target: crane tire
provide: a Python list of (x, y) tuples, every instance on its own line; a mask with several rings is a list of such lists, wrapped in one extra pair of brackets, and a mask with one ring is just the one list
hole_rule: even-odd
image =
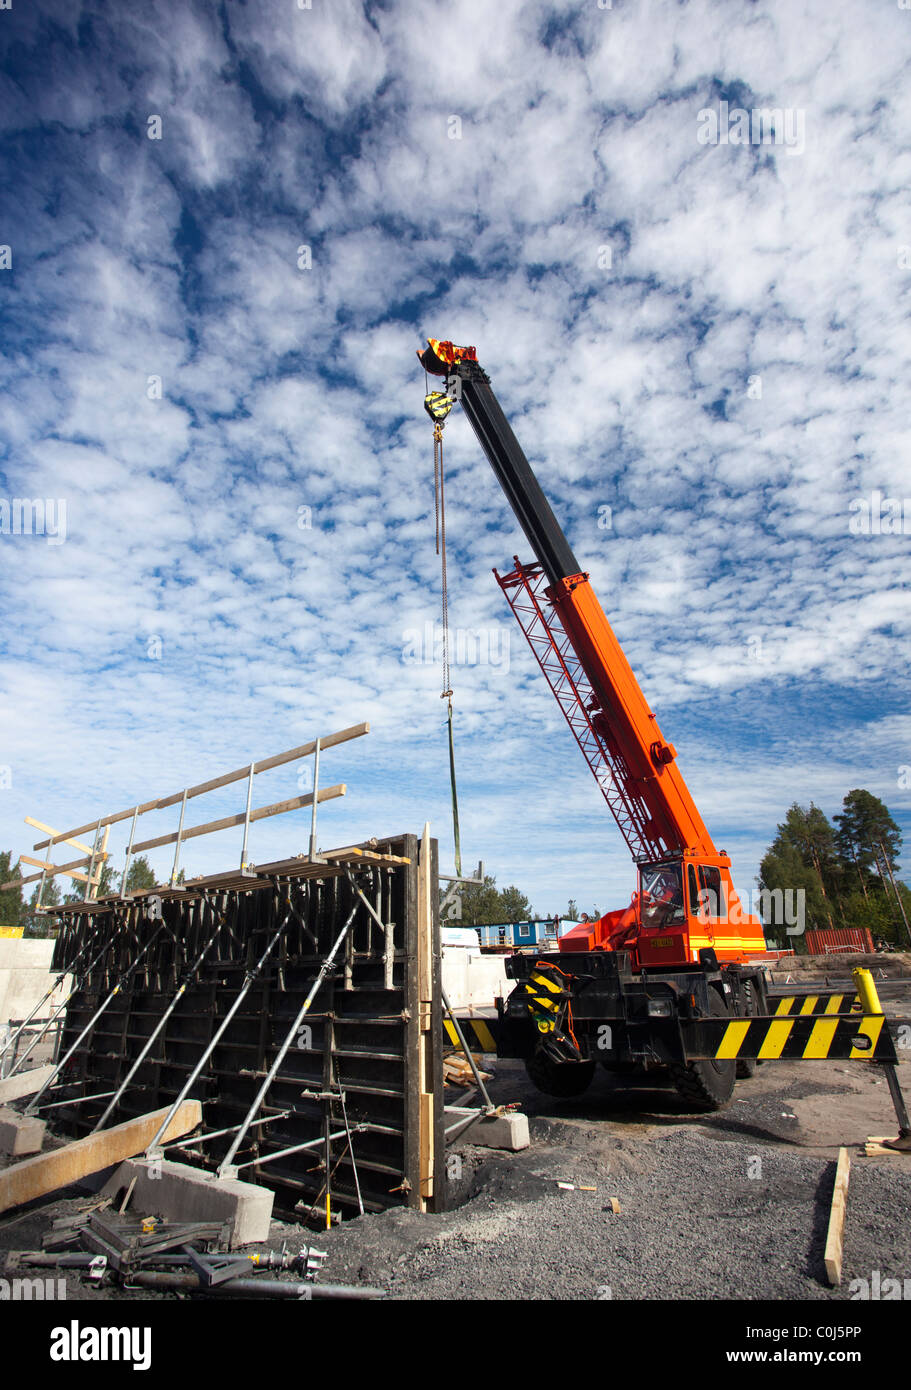
[[(728, 1103), (733, 1092), (737, 1065), (735, 1060), (718, 1062), (706, 1059), (685, 1064), (673, 1063), (669, 1069), (673, 1083), (679, 1095), (693, 1112), (706, 1113), (721, 1109)], [(709, 1014), (713, 1017), (727, 1017), (729, 1012), (724, 1000), (717, 990), (709, 988)]]

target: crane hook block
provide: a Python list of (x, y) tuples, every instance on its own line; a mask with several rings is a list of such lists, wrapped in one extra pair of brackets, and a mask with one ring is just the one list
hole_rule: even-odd
[(456, 398), (446, 392), (436, 391), (431, 391), (424, 397), (424, 408), (435, 423), (441, 424), (446, 420)]

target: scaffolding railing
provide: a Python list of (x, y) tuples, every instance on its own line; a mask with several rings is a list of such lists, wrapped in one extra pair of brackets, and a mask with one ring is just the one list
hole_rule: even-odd
[[(63, 864), (22, 854), (18, 863), (38, 867), (42, 872), (9, 880), (0, 885), (0, 891), (8, 891), (41, 881), (35, 912), (43, 912), (42, 898), (48, 879), (63, 873), (85, 884), (84, 902), (96, 901), (104, 864), (109, 860), (107, 845), (110, 828), (119, 822), (131, 821), (119, 897), (127, 897), (126, 887), (132, 857), (145, 851), (174, 844), (174, 856), (167, 887), (173, 890), (179, 888), (180, 852), (187, 840), (243, 825), (240, 874), (248, 873), (250, 826), (258, 821), (309, 806), (311, 811), (308, 860), (320, 863), (317, 847), (317, 808), (321, 803), (346, 795), (346, 785), (341, 783), (323, 788), (319, 786), (321, 752), (369, 733), (369, 723), (364, 722), (246, 765), (166, 796), (149, 800), (68, 830), (54, 831), (51, 827), (26, 816), (26, 822), (48, 832), (48, 837), (34, 844), (34, 850), (52, 850), (54, 846), (66, 843), (83, 850), (83, 857)], [(260, 773), (313, 756), (313, 790), (302, 795), (254, 808), (252, 804), (254, 778)], [(186, 828), (184, 822), (188, 801), (245, 779), (246, 783), (245, 810)], [(135, 840), (139, 817), (176, 805), (180, 806), (178, 830), (139, 841)], [(75, 837), (94, 832), (93, 844), (84, 844)]]

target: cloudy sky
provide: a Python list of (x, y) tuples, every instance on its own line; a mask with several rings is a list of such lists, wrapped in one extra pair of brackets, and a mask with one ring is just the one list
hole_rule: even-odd
[[(816, 802), (832, 815), (853, 786), (881, 795), (911, 836), (909, 341), (911, 294), (911, 12), (893, 0), (565, 0), (269, 0), (207, 4), (19, 0), (0, 13), (2, 408), (0, 412), (0, 848), (31, 852), (27, 814), (65, 829), (366, 719), (371, 735), (325, 754), (322, 776), (349, 789), (320, 814), (323, 847), (431, 826), (453, 868), (444, 702), (428, 625), (439, 624), (439, 562), (434, 552), (432, 442), (415, 350), (430, 335), (473, 345), (620, 637), (716, 841), (731, 853), (742, 894), (790, 801)], [(491, 574), (528, 549), (464, 417), (455, 411), (445, 431), (452, 627), (481, 634), (489, 657), (453, 667), (463, 857), (528, 892), (538, 913), (625, 903), (634, 885), (628, 853)], [(251, 856), (261, 862), (305, 849), (310, 817), (302, 810), (255, 827)], [(189, 844), (188, 873), (231, 867), (241, 847), (234, 831)], [(257, 778), (254, 805), (294, 796), (305, 783), (294, 766)], [(188, 824), (242, 809), (243, 788), (191, 802)], [(45, 503), (46, 534), (14, 535), (15, 498)], [(176, 829), (175, 809), (142, 819), (144, 837)], [(889, 499), (907, 499), (906, 530), (895, 530)], [(111, 841), (119, 867), (124, 826)]]

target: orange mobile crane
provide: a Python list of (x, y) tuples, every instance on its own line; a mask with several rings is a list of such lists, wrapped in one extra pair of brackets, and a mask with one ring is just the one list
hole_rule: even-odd
[(506, 973), (518, 983), (499, 1013), (498, 1054), (524, 1058), (535, 1085), (553, 1095), (578, 1095), (591, 1082), (597, 1062), (618, 1071), (654, 1066), (668, 1067), (679, 1092), (697, 1109), (714, 1109), (728, 1101), (737, 1075), (750, 1075), (756, 1059), (792, 1056), (887, 1059), (893, 1042), (879, 1023), (875, 1038), (859, 1037), (856, 1011), (839, 1031), (840, 996), (821, 996), (832, 1026), (812, 1034), (796, 1019), (770, 1043), (766, 964), (782, 953), (767, 951), (761, 920), (744, 909), (733, 885), (730, 858), (715, 846), (677, 764), (676, 750), (664, 737), (585, 573), (576, 559), (499, 404), (474, 349), (431, 338), (418, 356), (426, 372), (445, 379), (445, 390), (428, 392), (424, 407), (439, 426), (459, 400), (531, 546), (536, 560), (496, 577), (632, 852), (640, 881), (629, 905), (572, 929), (560, 939), (557, 953), (510, 956)]

